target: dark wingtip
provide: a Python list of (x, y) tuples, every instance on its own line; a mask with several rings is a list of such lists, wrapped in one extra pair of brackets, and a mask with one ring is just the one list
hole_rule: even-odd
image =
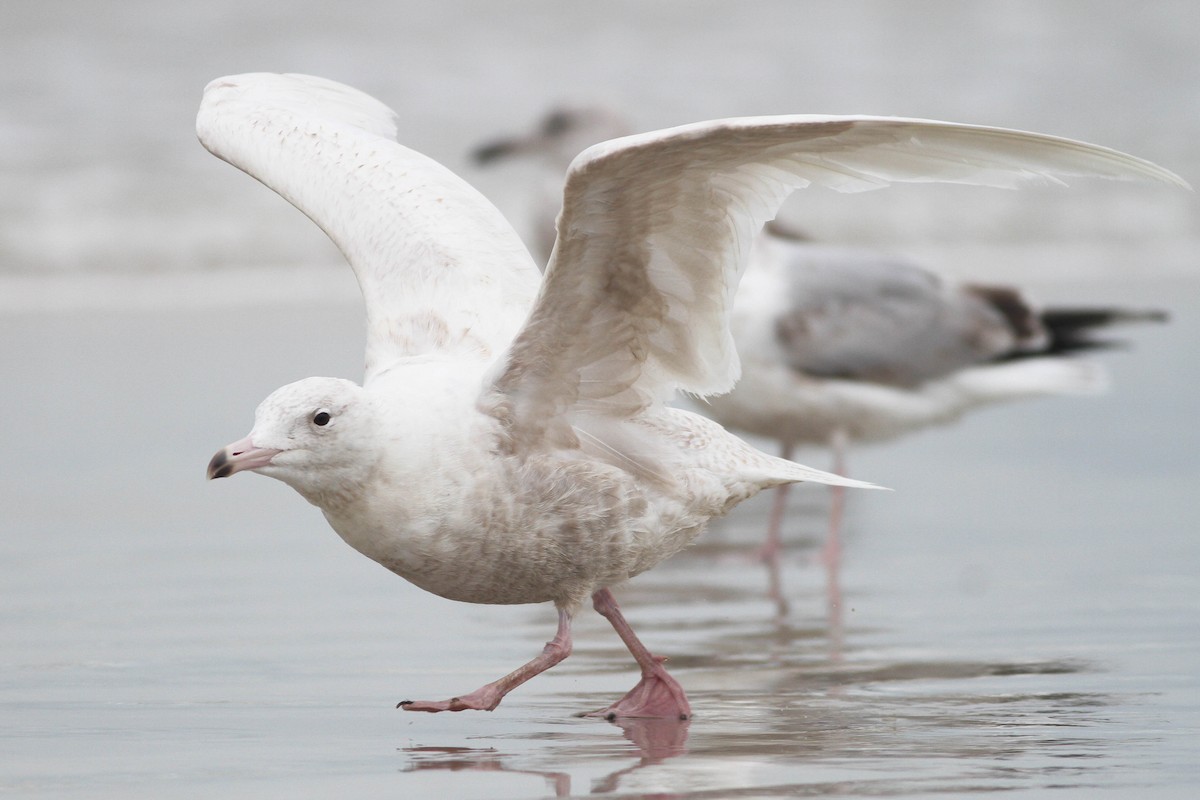
[(1124, 344), (1119, 340), (1099, 338), (1096, 331), (1115, 325), (1135, 323), (1167, 323), (1170, 319), (1169, 313), (1159, 309), (1130, 309), (1109, 307), (1105, 308), (1048, 308), (1041, 313), (1041, 320), (1051, 339), (1047, 352), (1060, 353), (1117, 347)]

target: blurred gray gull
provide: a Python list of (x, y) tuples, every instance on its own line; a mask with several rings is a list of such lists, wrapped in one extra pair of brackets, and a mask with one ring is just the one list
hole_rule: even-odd
[[(732, 308), (731, 329), (742, 364), (741, 378), (731, 392), (708, 397), (700, 410), (726, 427), (780, 441), (782, 458), (790, 459), (798, 445), (828, 445), (834, 453), (834, 473), (845, 474), (845, 450), (849, 442), (874, 442), (955, 420), (971, 409), (1006, 401), (1049, 395), (1098, 393), (1107, 387), (1107, 374), (1099, 363), (1070, 356), (1114, 344), (1094, 333), (1114, 323), (1165, 320), (1163, 312), (1104, 307), (1039, 308), (1018, 287), (956, 283), (898, 257), (872, 249), (818, 244), (772, 219), (755, 240)], [(532, 199), (531, 247), (544, 259), (555, 242), (554, 222), (562, 197), (546, 189), (559, 184), (573, 158), (586, 146), (633, 130), (622, 114), (601, 106), (562, 106), (551, 109), (529, 133), (495, 139), (474, 150), (475, 161), (486, 166), (515, 157), (528, 157), (541, 166)], [(788, 484), (777, 487), (762, 555), (769, 560), (779, 555)], [(834, 485), (829, 531), (823, 554), (828, 564), (837, 560), (844, 490)]]
[[(735, 302), (731, 325), (744, 368), (735, 391), (709, 398), (708, 415), (727, 427), (780, 441), (782, 458), (790, 458), (797, 444), (827, 444), (834, 453), (833, 472), (845, 474), (845, 450), (849, 442), (879, 442), (931, 426), (953, 422), (970, 410), (1002, 402), (1049, 395), (1094, 394), (1107, 388), (1108, 376), (1101, 364), (1075, 355), (1115, 344), (1095, 332), (1116, 323), (1165, 320), (1163, 312), (1104, 307), (1039, 308), (1016, 287), (951, 282), (906, 261), (871, 250), (790, 242), (774, 236), (760, 237)], [(777, 489), (763, 555), (771, 558), (779, 552), (787, 486)], [(843, 492), (835, 486), (824, 557), (828, 563), (837, 562)]]
[(290, 200), (330, 236), (348, 259), (365, 297), (367, 329), (365, 381), (310, 377), (278, 389), (259, 404), (249, 436), (217, 452), (207, 468), (210, 478), (251, 470), (286, 482), (317, 507), (347, 544), (418, 586), (448, 599), (484, 604), (555, 603), (558, 633), (533, 660), (493, 682), (445, 701), (403, 701), (408, 711), (493, 710), (510, 691), (570, 655), (572, 619), (587, 599), (613, 625), (642, 671), (636, 687), (596, 716), (686, 718), (692, 713), (684, 690), (634, 634), (610, 590), (687, 546), (709, 521), (765, 488), (802, 481), (848, 486), (865, 485), (761, 453), (703, 417), (664, 404), (679, 390), (702, 396), (729, 391), (740, 373), (729, 324), (732, 299), (754, 234), (794, 189), (814, 184), (845, 191), (879, 188), (894, 180), (943, 181), (1004, 186), (1061, 175), (1155, 179), (1180, 184), (1180, 178), (1152, 164), (1111, 150), (1048, 136), (938, 122), (868, 117), (779, 116), (706, 122), (595, 144), (578, 157), (567, 175), (557, 246), (543, 277), (515, 231), (479, 193), (439, 164), (396, 143), (394, 113), (366, 94), (331, 81), (299, 75), (250, 74), (216, 79), (205, 89), (196, 126), (203, 146)]

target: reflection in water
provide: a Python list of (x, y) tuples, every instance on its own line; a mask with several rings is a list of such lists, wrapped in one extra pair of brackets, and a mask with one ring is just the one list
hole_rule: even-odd
[[(623, 778), (638, 770), (657, 765), (670, 758), (687, 753), (686, 743), (690, 721), (642, 719), (618, 719), (613, 723), (622, 728), (626, 738), (637, 746), (642, 756), (637, 763), (611, 773), (593, 784), (593, 793), (610, 793), (618, 790)], [(661, 795), (665, 797), (678, 795)]]
[[(557, 798), (584, 793), (578, 777), (572, 785), (571, 765), (588, 764), (604, 768), (600, 778), (589, 772), (590, 794), (672, 798), (906, 795), (951, 792), (969, 793), (1021, 788), (1105, 785), (1104, 767), (1123, 745), (1104, 736), (1103, 728), (1114, 705), (1111, 697), (1093, 693), (992, 693), (998, 684), (988, 683), (986, 693), (957, 692), (950, 687), (965, 680), (1022, 674), (1020, 664), (912, 664), (865, 670), (855, 688), (838, 697), (780, 683), (770, 704), (755, 703), (745, 696), (713, 691), (697, 692), (698, 706), (719, 709), (682, 723), (671, 720), (626, 720), (597, 724), (618, 726), (632, 747), (617, 747), (610, 736), (513, 733), (506, 744), (488, 748), (414, 747), (403, 750), (409, 761), (404, 770), (496, 771), (543, 776)], [(870, 684), (887, 681), (942, 681), (944, 692), (890, 691)], [(1065, 664), (1032, 664), (1027, 672), (1041, 674), (1072, 670)], [(518, 738), (537, 742), (532, 750), (511, 745)]]
[(841, 566), (840, 549), (838, 554), (824, 559), (826, 575), (826, 603), (829, 637), (829, 656), (832, 663), (839, 663), (843, 660), (844, 638), (844, 601), (841, 586), (840, 570)]
[[(622, 781), (636, 771), (660, 764), (667, 759), (685, 754), (690, 721), (625, 718), (607, 724), (621, 729), (625, 738), (635, 746), (640, 757), (635, 763), (619, 768), (594, 781), (590, 792), (596, 794), (611, 793), (620, 790)], [(494, 748), (440, 747), (419, 746), (401, 749), (410, 759), (403, 771), (410, 772), (425, 770), (472, 771), (494, 771), (539, 775), (545, 778), (557, 797), (566, 797), (572, 794), (571, 776), (566, 772), (509, 765), (517, 756), (506, 756)], [(663, 798), (679, 796), (674, 794), (659, 794)], [(602, 747), (610, 747), (606, 742)]]
[(409, 764), (404, 767), (405, 772), (429, 770), (500, 772), (509, 772), (519, 774), (539, 775), (545, 778), (556, 797), (568, 797), (571, 793), (571, 776), (566, 772), (516, 768), (506, 765), (504, 756), (492, 748), (444, 747), (420, 746), (401, 749), (410, 756)]
[[(845, 492), (835, 489), (829, 493), (831, 507), (827, 512), (822, 505), (807, 505), (786, 517), (781, 548), (764, 553), (743, 544), (706, 540), (689, 551), (692, 557), (720, 559), (725, 562), (761, 557), (766, 579), (764, 595), (771, 605), (775, 622), (784, 626), (791, 612), (791, 599), (783, 574), (783, 566), (795, 550), (804, 551), (801, 557), (806, 564), (818, 564), (824, 569), (826, 622), (830, 659), (835, 662), (841, 660), (844, 637), (844, 605), (841, 586), (842, 544)], [(828, 530), (823, 544), (816, 538), (797, 538), (792, 535), (799, 526), (811, 527), (813, 519), (828, 516)]]

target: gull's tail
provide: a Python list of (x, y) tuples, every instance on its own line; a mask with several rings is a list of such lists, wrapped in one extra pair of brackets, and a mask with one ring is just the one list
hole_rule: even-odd
[(886, 487), (809, 467), (792, 461), (763, 454), (770, 461), (771, 471), (773, 475), (777, 476), (773, 482), (765, 483), (767, 487), (790, 483), (801, 482), (809, 482), (850, 488), (873, 489), (892, 491)]

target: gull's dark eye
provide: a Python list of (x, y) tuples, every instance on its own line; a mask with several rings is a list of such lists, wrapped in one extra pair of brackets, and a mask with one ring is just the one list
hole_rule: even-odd
[(312, 418), (312, 422), (317, 426), (325, 426), (331, 421), (331, 416), (329, 412), (322, 410), (315, 412)]

